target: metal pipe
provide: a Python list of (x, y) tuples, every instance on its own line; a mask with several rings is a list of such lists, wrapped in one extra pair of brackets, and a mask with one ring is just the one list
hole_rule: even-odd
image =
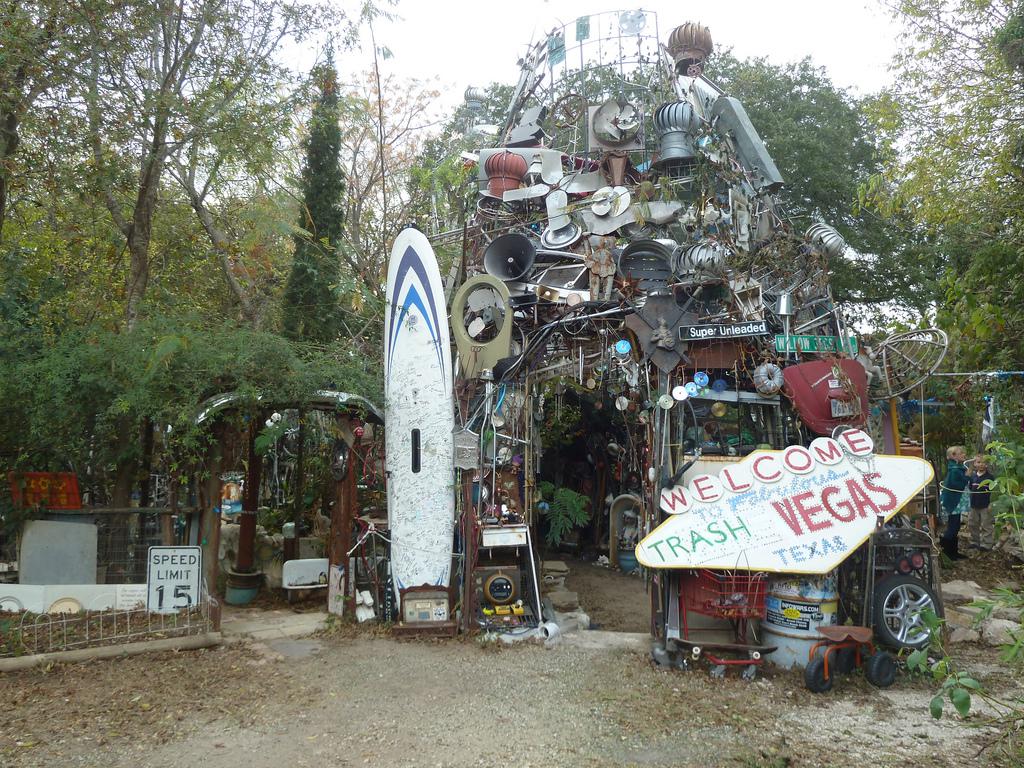
[(537, 579), (537, 572), (533, 550), (532, 538), (528, 525), (526, 530), (531, 572), (534, 588), (534, 593), (537, 609), (537, 620), (539, 624), (543, 619), (540, 591)]

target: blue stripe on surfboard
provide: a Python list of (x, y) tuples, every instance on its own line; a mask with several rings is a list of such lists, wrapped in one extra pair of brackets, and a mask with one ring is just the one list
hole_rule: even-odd
[[(409, 303), (400, 301), (402, 289), (410, 271), (418, 277), (424, 289), (428, 291), (426, 299), (430, 306), (429, 314), (414, 286), (410, 285), (409, 290), (410, 294), (414, 293), (421, 300), (415, 303), (421, 310), (428, 325), (440, 363), (441, 357), (438, 314), (432, 291), (429, 291), (430, 283), (419, 253), (410, 244), (405, 251), (397, 269), (390, 311), (390, 323), (391, 333), (389, 338), (388, 365), (390, 367), (396, 339), (401, 326), (401, 317), (396, 325), (395, 318), (398, 307), (402, 306), (402, 318), (408, 312)], [(443, 375), (444, 367), (442, 362), (441, 369)]]
[[(423, 316), (426, 320), (429, 328), (429, 319), (427, 315), (427, 310), (415, 286), (410, 285), (406, 300), (402, 305), (402, 311), (397, 320), (398, 329), (401, 330), (401, 325), (411, 307), (418, 307)], [(442, 375), (444, 374), (444, 369), (440, 354), (440, 344), (437, 335), (431, 327), (431, 335), (435, 349)], [(388, 364), (390, 370), (391, 362), (391, 356), (389, 352), (389, 357)], [(393, 340), (391, 348), (393, 350), (395, 345)], [(397, 331), (395, 334), (395, 340), (397, 340)]]

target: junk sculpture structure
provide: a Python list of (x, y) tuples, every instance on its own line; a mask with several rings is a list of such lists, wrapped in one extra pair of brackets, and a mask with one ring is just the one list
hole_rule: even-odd
[[(829, 289), (829, 261), (848, 249), (841, 235), (823, 221), (799, 232), (784, 218), (776, 197), (785, 182), (741, 104), (702, 74), (713, 44), (708, 28), (687, 22), (662, 39), (654, 13), (629, 11), (593, 15), (556, 30), (529, 50), (494, 145), (475, 152), (479, 193), (461, 257), (447, 283), (455, 345), (455, 467), (459, 515), (461, 608), (464, 627), (513, 627), (542, 621), (533, 557), (526, 557), (531, 529), (553, 531), (572, 504), (556, 487), (571, 485), (588, 500), (590, 516), (600, 518), (604, 499), (630, 498), (593, 527), (595, 542), (633, 568), (632, 547), (661, 523), (660, 493), (686, 481), (687, 472), (713, 472), (759, 449), (779, 449), (833, 434), (837, 427), (863, 427), (869, 412), (867, 357), (857, 362), (858, 347)], [(660, 578), (651, 590), (655, 624), (665, 624), (671, 578)], [(579, 480), (582, 474), (601, 478), (597, 485)]]

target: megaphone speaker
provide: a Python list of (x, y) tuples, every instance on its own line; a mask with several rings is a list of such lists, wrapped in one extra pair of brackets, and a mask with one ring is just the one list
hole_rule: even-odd
[(501, 236), (492, 241), (485, 250), (484, 257), (484, 269), (490, 275), (504, 281), (520, 281), (528, 275), (534, 263), (536, 255), (536, 248), (528, 237), (519, 233), (510, 233)]

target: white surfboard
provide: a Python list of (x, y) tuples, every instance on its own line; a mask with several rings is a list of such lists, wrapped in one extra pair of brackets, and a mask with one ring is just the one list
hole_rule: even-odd
[(442, 283), (436, 258), (424, 234), (413, 228), (404, 229), (395, 240), (388, 265), (385, 316), (385, 425), (388, 514), (391, 537), (391, 568), (396, 597), (405, 588), (425, 585), (448, 586), (451, 567), (454, 525), (454, 502), (453, 385), (449, 327)]

